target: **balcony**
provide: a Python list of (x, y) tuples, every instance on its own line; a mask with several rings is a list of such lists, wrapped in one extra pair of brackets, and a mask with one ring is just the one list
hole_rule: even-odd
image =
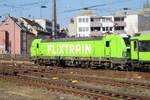
[(126, 26), (126, 23), (122, 21), (115, 21), (114, 24), (116, 26)]
[(91, 27), (98, 27), (102, 26), (102, 23), (100, 22), (91, 22)]
[(102, 34), (102, 32), (100, 31), (92, 31), (90, 34), (90, 36), (101, 36)]

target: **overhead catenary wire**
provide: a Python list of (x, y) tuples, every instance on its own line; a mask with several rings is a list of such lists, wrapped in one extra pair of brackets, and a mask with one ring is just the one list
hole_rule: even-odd
[(117, 1), (113, 1), (108, 3), (99, 4), (85, 7), (83, 7), (75, 9), (67, 10), (66, 10), (58, 13), (68, 13), (82, 10), (87, 9), (95, 8), (98, 7), (107, 6), (111, 4), (116, 4), (123, 3), (131, 1), (132, 0), (120, 0), (122, 1), (118, 0)]

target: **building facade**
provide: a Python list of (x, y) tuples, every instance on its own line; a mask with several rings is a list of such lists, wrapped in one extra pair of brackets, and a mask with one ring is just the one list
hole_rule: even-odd
[[(28, 31), (27, 31), (25, 27), (20, 24), (19, 20), (13, 17), (9, 16), (8, 15), (5, 19), (5, 20), (2, 21), (0, 25), (0, 54), (6, 54), (17, 55), (21, 55), (26, 56), (29, 51), (29, 47), (27, 45), (29, 42), (30, 44), (34, 37), (34, 35), (33, 35)], [(28, 38), (29, 37), (31, 38)]]
[(6, 54), (9, 50), (9, 35), (7, 31), (1, 30), (0, 33), (0, 41), (1, 39), (0, 44), (0, 54)]
[(68, 27), (68, 36), (71, 37), (77, 37), (77, 24), (76, 17), (75, 17), (71, 19), (69, 24)]
[(83, 12), (83, 14), (79, 15), (78, 15), (70, 20), (69, 26), (68, 28), (69, 32), (69, 36), (80, 37), (84, 37), (95, 36), (100, 35), (106, 33), (113, 33), (126, 34), (133, 35), (139, 32), (144, 31), (150, 31), (150, 4), (148, 3), (146, 4), (144, 4), (143, 9), (139, 11), (134, 11), (127, 9), (129, 8), (124, 8), (123, 10), (117, 11), (113, 14), (110, 16), (97, 16), (89, 11), (88, 10)]
[(76, 20), (77, 22), (77, 31), (76, 36), (79, 37), (89, 37), (90, 35), (90, 16), (77, 16)]
[(116, 33), (125, 34), (126, 33), (125, 28), (126, 27), (125, 16), (123, 15), (115, 15), (114, 18), (114, 32)]
[[(52, 33), (52, 22), (50, 20), (44, 19), (35, 19), (34, 21), (40, 25), (44, 30), (45, 31), (49, 33)], [(57, 33), (59, 33), (60, 29), (60, 27), (58, 23), (57, 25)]]
[(48, 32), (52, 32), (52, 24), (49, 20), (39, 19), (35, 19), (34, 21), (40, 25), (40, 27), (41, 25), (43, 29)]
[(113, 33), (114, 31), (114, 29), (113, 16), (104, 16), (88, 15), (79, 15), (81, 16), (77, 16), (71, 19), (69, 25), (68, 29), (69, 31), (69, 36), (80, 37), (86, 37), (95, 36), (102, 35), (104, 33), (108, 32)]
[(100, 35), (106, 33), (113, 33), (114, 31), (114, 27), (113, 18), (114, 20), (113, 16), (100, 16), (102, 17), (95, 16), (91, 16), (90, 21), (91, 19), (90, 26), (91, 35), (95, 35), (93, 36), (98, 35)]
[(18, 19), (11, 16), (7, 16), (0, 24), (0, 54), (5, 54), (27, 56), (30, 54), (30, 50), (31, 44), (33, 40), (35, 37), (44, 38), (49, 38), (51, 34), (47, 32), (45, 32), (43, 28), (37, 23), (35, 23), (35, 22), (25, 18)]
[(37, 36), (38, 36), (38, 30), (43, 31), (45, 31), (44, 28), (43, 28), (37, 23), (33, 21), (26, 18), (20, 18), (20, 23), (21, 21), (22, 25), (24, 25), (29, 31)]
[(141, 15), (141, 13), (139, 12), (135, 12), (129, 11), (123, 10), (125, 11), (116, 12), (114, 15), (114, 31), (115, 33), (126, 34), (134, 35), (135, 34), (142, 31), (149, 31), (150, 29), (150, 18), (149, 16)]
[(49, 39), (50, 38), (52, 34), (49, 32), (48, 33), (46, 29), (45, 29), (38, 23), (33, 20), (32, 20), (25, 18), (20, 18), (20, 22), (26, 27), (29, 32), (34, 34), (35, 36), (40, 38)]

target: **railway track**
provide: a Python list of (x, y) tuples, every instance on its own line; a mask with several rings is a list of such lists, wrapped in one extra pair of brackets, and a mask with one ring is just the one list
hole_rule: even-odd
[(97, 100), (111, 100), (115, 99), (114, 100), (118, 99), (125, 100), (148, 100), (148, 98), (141, 97), (137, 96), (126, 95), (124, 94), (116, 93), (108, 91), (106, 91), (99, 89), (84, 87), (78, 86), (74, 84), (62, 82), (63, 81), (56, 81), (45, 78), (34, 77), (32, 76), (23, 75), (17, 74), (19, 75), (1, 75), (0, 78), (2, 80), (10, 81), (21, 84), (22, 85), (27, 85), (32, 87), (41, 88), (45, 88), (51, 91), (55, 91), (60, 92), (72, 94), (85, 97), (85, 96), (92, 99)]
[[(19, 67), (20, 66), (7, 66), (7, 65), (3, 67), (0, 67), (0, 75), (1, 73), (0, 79), (5, 80), (14, 81), (14, 82), (26, 85), (28, 82), (32, 82), (28, 85), (30, 85), (34, 87), (41, 87), (46, 88), (49, 90), (55, 91), (59, 91), (65, 93), (66, 93), (83, 96), (87, 96), (87, 97), (95, 99), (104, 98), (104, 100), (109, 99), (107, 98), (115, 99), (113, 98), (128, 100), (150, 100), (147, 98), (122, 94), (112, 92), (104, 90), (92, 88), (78, 86), (74, 84), (68, 83), (64, 83), (67, 82), (62, 80), (67, 80), (71, 79), (76, 80), (77, 80), (89, 83), (108, 85), (119, 87), (126, 86), (134, 86), (148, 89), (149, 87), (150, 89), (150, 84), (146, 83), (139, 82), (115, 80), (104, 77), (94, 76), (88, 75), (88, 73), (85, 74), (85, 75), (78, 73), (68, 73), (71, 71), (60, 69), (56, 70), (52, 68), (50, 69), (39, 68), (36, 66), (29, 66), (23, 65)], [(51, 80), (50, 76), (51, 77), (59, 77), (61, 80), (56, 80), (58, 81)]]
[(0, 67), (0, 71), (5, 71), (6, 73), (9, 72), (14, 73), (18, 73), (26, 75), (32, 75), (40, 77), (44, 77), (48, 78), (53, 77), (59, 77), (61, 79), (68, 80), (72, 79), (73, 80), (77, 80), (89, 83), (93, 83), (97, 85), (99, 84), (108, 85), (120, 87), (124, 86), (128, 87), (131, 86), (143, 88), (148, 89), (150, 89), (150, 81), (146, 82), (148, 83), (143, 82), (139, 82), (138, 80), (138, 82), (126, 80), (118, 80), (106, 77), (94, 76), (88, 75), (72, 74), (68, 73), (70, 74), (63, 72), (58, 72), (51, 70), (47, 71), (49, 70), (34, 68), (29, 68), (29, 69), (26, 67), (22, 67), (22, 69), (17, 67), (13, 68), (13, 69), (12, 71), (12, 67), (7, 67), (9, 68), (1, 69)]
[(142, 88), (150, 89), (150, 81), (146, 82), (148, 83), (142, 82), (137, 81), (139, 82), (137, 82), (129, 80), (128, 81), (126, 80), (118, 80), (106, 77), (94, 76), (88, 75), (72, 74), (68, 73), (70, 74), (67, 73), (67, 74), (64, 72), (62, 73), (54, 71), (47, 71), (40, 69), (41, 70), (35, 69), (31, 70), (24, 71), (25, 74), (31, 74), (37, 76), (48, 77), (52, 76), (50, 77), (56, 77), (56, 76), (62, 79), (67, 80), (71, 79), (73, 80), (77, 80), (90, 83), (101, 84), (115, 86), (119, 87), (126, 86), (128, 87), (129, 86), (141, 87)]

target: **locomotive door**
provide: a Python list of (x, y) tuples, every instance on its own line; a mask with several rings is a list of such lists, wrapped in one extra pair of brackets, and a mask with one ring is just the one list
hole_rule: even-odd
[(110, 41), (106, 41), (105, 52), (105, 57), (109, 58), (110, 56), (111, 58), (111, 47), (110, 49), (111, 45), (110, 47)]
[(136, 40), (132, 41), (132, 49), (131, 47), (132, 51), (132, 56), (131, 54), (132, 58), (132, 59), (136, 60), (140, 59), (139, 58), (138, 46), (138, 42), (139, 41)]

